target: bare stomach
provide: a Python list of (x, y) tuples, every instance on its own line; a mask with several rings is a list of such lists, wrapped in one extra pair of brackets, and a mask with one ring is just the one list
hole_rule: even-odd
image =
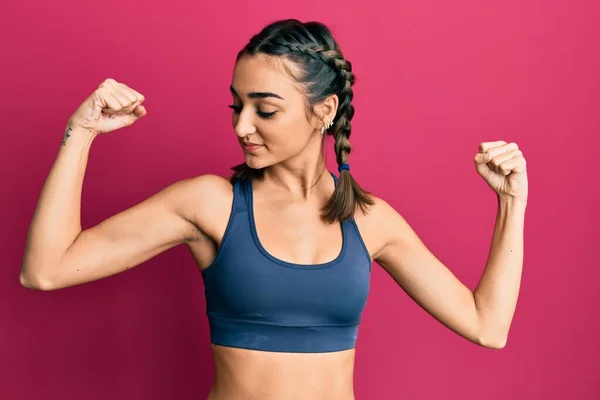
[(215, 379), (207, 400), (355, 400), (353, 389), (353, 376), (355, 349), (323, 353), (288, 353), (260, 351), (228, 347), (211, 344), (212, 352), (215, 365)]

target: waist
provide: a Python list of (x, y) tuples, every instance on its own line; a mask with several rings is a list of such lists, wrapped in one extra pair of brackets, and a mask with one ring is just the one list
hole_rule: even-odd
[(212, 352), (215, 363), (215, 379), (209, 400), (246, 398), (275, 399), (354, 400), (353, 385), (353, 375), (355, 352), (354, 348), (342, 351), (322, 353), (294, 353), (261, 351), (228, 347), (212, 344)]

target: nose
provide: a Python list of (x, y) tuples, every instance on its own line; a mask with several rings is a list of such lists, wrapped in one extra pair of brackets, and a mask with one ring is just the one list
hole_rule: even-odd
[(253, 117), (248, 107), (246, 110), (242, 110), (239, 114), (233, 116), (233, 122), (234, 128), (236, 135), (240, 138), (256, 133), (256, 128), (254, 124)]

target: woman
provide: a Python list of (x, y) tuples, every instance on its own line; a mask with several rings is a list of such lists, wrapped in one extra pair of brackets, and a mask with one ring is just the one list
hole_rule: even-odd
[[(176, 245), (187, 244), (203, 276), (216, 374), (208, 399), (304, 399), (353, 400), (354, 347), (362, 312), (367, 298), (372, 260), (377, 261), (419, 305), (454, 332), (481, 346), (499, 349), (505, 346), (518, 295), (522, 265), (524, 216), (527, 199), (527, 180), (524, 157), (516, 144), (500, 141), (482, 143), (474, 159), (476, 170), (496, 193), (499, 207), (490, 256), (478, 288), (472, 293), (425, 246), (404, 219), (383, 200), (364, 192), (351, 176), (349, 163), (354, 73), (327, 28), (322, 23), (285, 20), (267, 26), (238, 54), (231, 86), (234, 129), (244, 153), (244, 163), (236, 167), (231, 180), (209, 174), (176, 182), (153, 196), (91, 228), (80, 229), (80, 195), (89, 149), (96, 136), (127, 126), (146, 115), (143, 94), (109, 78), (71, 115), (59, 154), (45, 184), (30, 229), (20, 282), (31, 289), (52, 290), (91, 281), (125, 271)], [(326, 135), (334, 136), (340, 180), (325, 168), (323, 146)]]

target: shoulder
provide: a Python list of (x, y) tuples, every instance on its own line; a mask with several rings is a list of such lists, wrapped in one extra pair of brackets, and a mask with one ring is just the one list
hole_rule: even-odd
[(212, 174), (205, 174), (183, 180), (185, 188), (193, 194), (195, 198), (202, 201), (207, 205), (214, 203), (218, 203), (223, 200), (233, 197), (233, 186), (227, 178)]
[(176, 199), (179, 206), (184, 207), (191, 202), (196, 203), (200, 202), (205, 206), (209, 206), (212, 204), (216, 204), (233, 196), (233, 185), (225, 178), (217, 175), (209, 174), (182, 179), (168, 186), (163, 191), (173, 199)]
[(221, 225), (222, 220), (228, 219), (233, 201), (233, 186), (227, 178), (212, 174), (206, 174), (179, 180), (170, 186), (173, 190), (175, 205), (180, 215), (195, 225), (204, 233), (209, 233), (211, 226), (217, 225)]
[(362, 220), (366, 223), (378, 225), (382, 227), (386, 227), (392, 224), (392, 225), (399, 220), (403, 220), (403, 218), (394, 207), (392, 207), (385, 199), (371, 195), (374, 204), (368, 208), (366, 213), (362, 213), (359, 208), (356, 213), (356, 219)]
[(384, 199), (371, 195), (374, 204), (368, 208), (365, 214), (358, 208), (355, 215), (355, 220), (366, 242), (369, 243), (370, 252), (375, 260), (381, 252), (397, 235), (401, 235), (403, 230), (405, 230), (408, 226), (407, 222), (397, 210)]

